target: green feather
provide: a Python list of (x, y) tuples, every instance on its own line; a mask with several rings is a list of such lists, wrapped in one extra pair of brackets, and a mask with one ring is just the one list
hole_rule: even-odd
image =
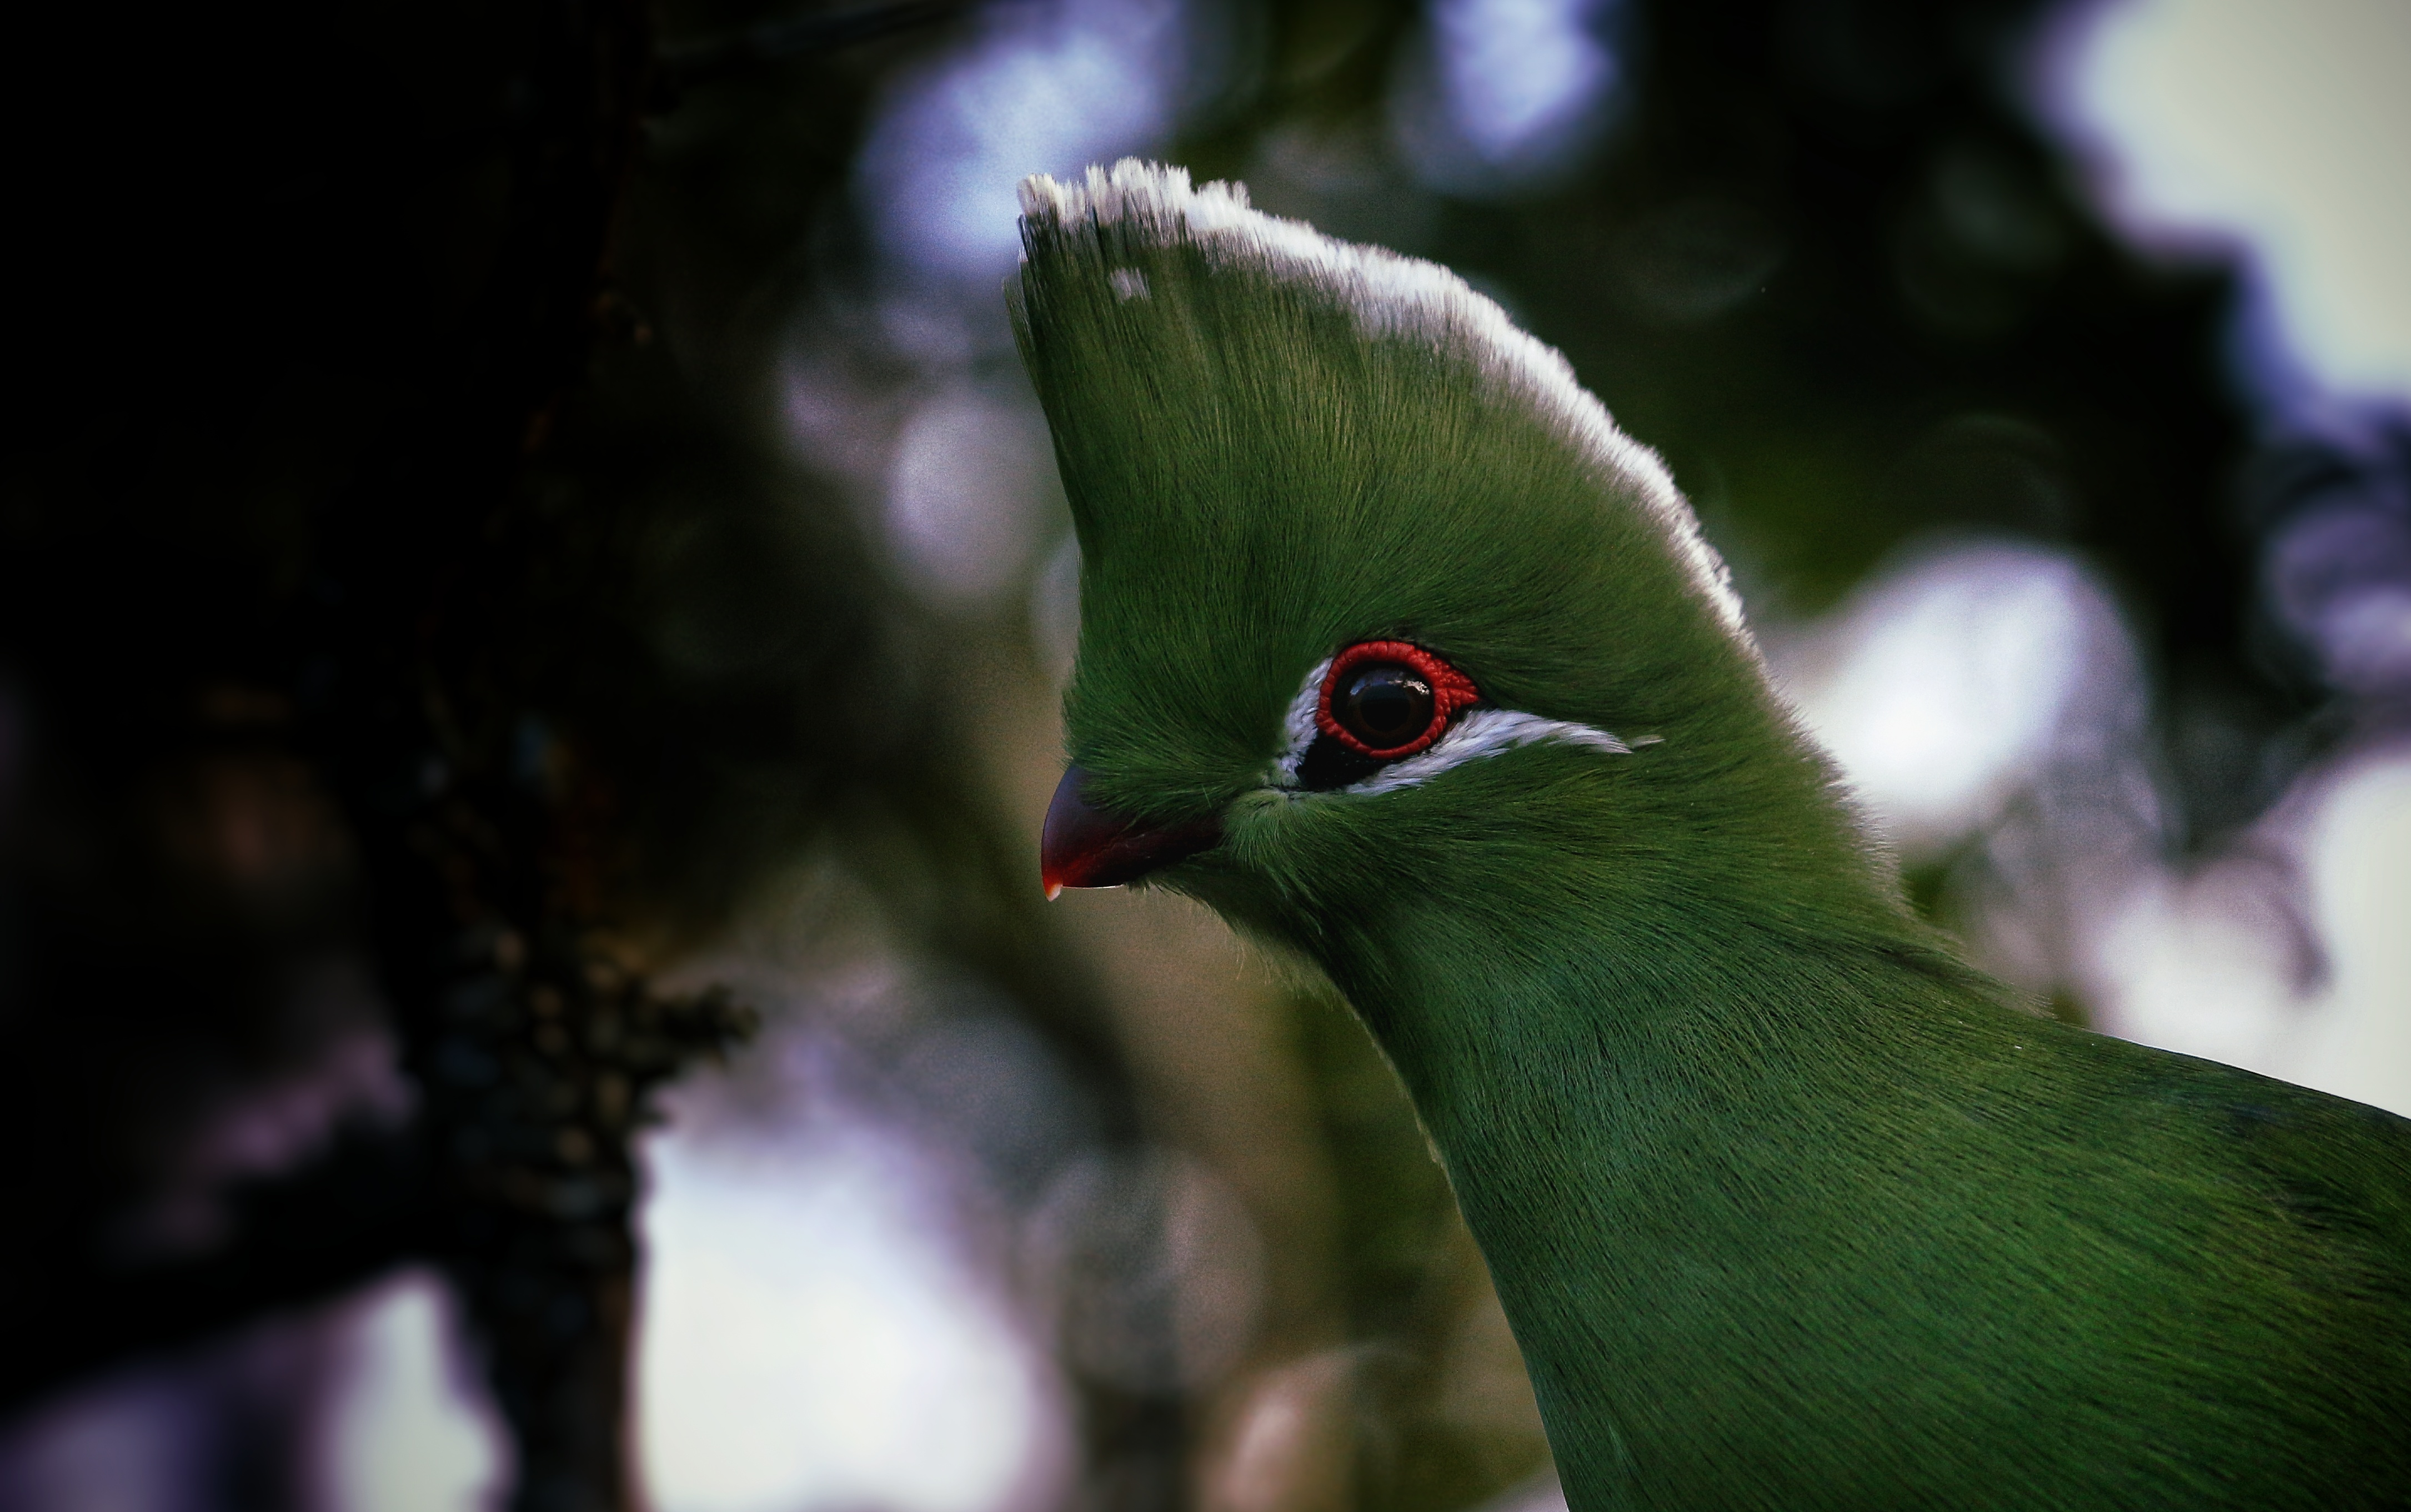
[[(1774, 691), (1717, 563), (1657, 458), (1620, 434), (1557, 357), (1447, 272), (1249, 211), (1243, 192), (1128, 161), (1080, 184), (1028, 183), (1016, 328), (1050, 424), (1083, 549), (1079, 659), (1066, 702), (1069, 749), (1100, 805), (1164, 823), (1219, 815), (1223, 840), (1153, 877), (1321, 963), (1382, 1042), (1443, 1158), (1525, 1352), (1573, 1508), (2411, 1506), (2411, 1123), (2249, 1074), (2087, 1034), (2024, 1012), (1916, 921), (1831, 766)], [(1630, 751), (1559, 739), (1502, 748), (1389, 791), (1302, 793), (1278, 777), (1288, 712), (1309, 671), (1347, 644), (1381, 637), (1428, 647), (1475, 679), (1489, 705), (1621, 735)]]

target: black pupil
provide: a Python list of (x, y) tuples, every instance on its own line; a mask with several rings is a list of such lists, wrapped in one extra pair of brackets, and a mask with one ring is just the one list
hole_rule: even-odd
[(1430, 685), (1421, 675), (1405, 665), (1372, 665), (1352, 676), (1334, 703), (1334, 717), (1339, 725), (1376, 751), (1407, 744), (1425, 734), (1433, 720), (1434, 697)]

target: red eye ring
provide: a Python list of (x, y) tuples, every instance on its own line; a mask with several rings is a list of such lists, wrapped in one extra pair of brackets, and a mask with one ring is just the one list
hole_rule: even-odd
[[(1480, 700), (1478, 686), (1439, 656), (1407, 642), (1382, 640), (1352, 644), (1335, 657), (1322, 685), (1315, 715), (1318, 730), (1359, 755), (1386, 762), (1422, 751), (1439, 738), (1459, 710)], [(1374, 749), (1341, 726), (1331, 712), (1334, 696), (1345, 676), (1369, 663), (1398, 664), (1411, 668), (1427, 681), (1433, 692), (1433, 714), (1425, 729), (1416, 738), (1391, 748)]]

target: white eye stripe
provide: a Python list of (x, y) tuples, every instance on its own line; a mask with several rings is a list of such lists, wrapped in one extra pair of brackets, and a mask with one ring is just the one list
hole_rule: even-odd
[(1468, 711), (1443, 737), (1425, 750), (1389, 764), (1359, 782), (1333, 791), (1351, 793), (1376, 793), (1418, 785), (1454, 767), (1517, 747), (1553, 741), (1587, 747), (1608, 754), (1629, 755), (1631, 748), (1615, 734), (1584, 724), (1550, 720), (1520, 711), (1478, 708)]
[(1298, 769), (1307, 750), (1320, 733), (1317, 718), (1322, 687), (1335, 659), (1326, 657), (1309, 672), (1284, 717), (1284, 749), (1275, 766), (1274, 785), (1293, 790), (1298, 786)]
[[(1425, 750), (1386, 765), (1357, 782), (1341, 788), (1311, 791), (1299, 787), (1298, 767), (1319, 733), (1317, 719), (1321, 689), (1332, 662), (1327, 658), (1310, 672), (1284, 717), (1285, 747), (1271, 774), (1273, 786), (1295, 799), (1330, 793), (1372, 794), (1418, 785), (1454, 767), (1518, 747), (1552, 741), (1582, 746), (1609, 754), (1629, 755), (1634, 748), (1612, 733), (1575, 722), (1550, 720), (1520, 711), (1478, 707), (1468, 711), (1446, 734)], [(1644, 737), (1638, 744), (1657, 744), (1657, 737)]]

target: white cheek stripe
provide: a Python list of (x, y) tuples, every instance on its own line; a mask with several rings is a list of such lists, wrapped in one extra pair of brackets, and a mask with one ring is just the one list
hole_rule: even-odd
[[(1373, 794), (1419, 785), (1454, 767), (1518, 747), (1552, 741), (1586, 747), (1608, 754), (1628, 755), (1634, 749), (1614, 734), (1583, 724), (1544, 719), (1526, 712), (1478, 707), (1467, 713), (1439, 742), (1416, 755), (1393, 763), (1354, 784), (1324, 792), (1335, 793)], [(1297, 772), (1306, 752), (1319, 734), (1317, 719), (1322, 686), (1332, 662), (1327, 658), (1310, 672), (1284, 717), (1285, 748), (1272, 773), (1273, 785), (1293, 798), (1324, 795), (1299, 789)]]
[(1468, 712), (1445, 736), (1425, 750), (1384, 767), (1363, 780), (1335, 792), (1370, 794), (1419, 785), (1449, 769), (1518, 747), (1552, 741), (1586, 747), (1608, 754), (1629, 755), (1631, 747), (1613, 734), (1582, 724), (1544, 719), (1528, 713), (1499, 709), (1477, 709)]

